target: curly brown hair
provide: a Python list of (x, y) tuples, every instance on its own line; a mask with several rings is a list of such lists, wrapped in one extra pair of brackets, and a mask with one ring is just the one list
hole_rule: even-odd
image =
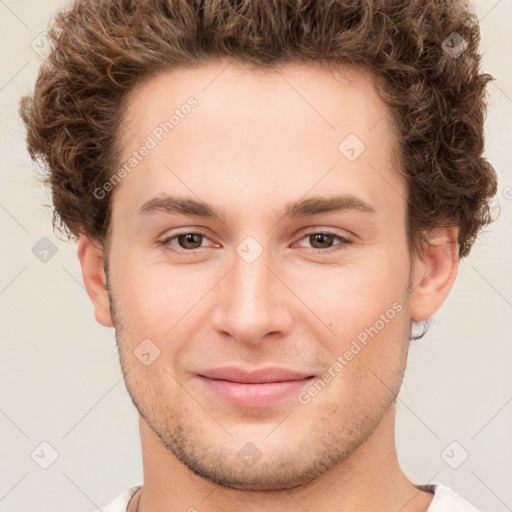
[(69, 8), (58, 13), (48, 32), (57, 45), (40, 69), (33, 96), (21, 98), (20, 114), (27, 127), (27, 142), (31, 158), (43, 162), (45, 180), (51, 187), (54, 209), (53, 225), (73, 239), (82, 229), (103, 245), (108, 239), (111, 201), (96, 198), (93, 191), (107, 182), (120, 162), (120, 129), (126, 99), (135, 86), (168, 68), (196, 66), (214, 57), (227, 57), (265, 69), (290, 62), (321, 62), (357, 66), (373, 74), (382, 100), (390, 107), (400, 138), (397, 152), (408, 187), (408, 234), (411, 250), (420, 252), (427, 232), (438, 225), (458, 225), (460, 257), (468, 254), (479, 230), (491, 222), (490, 201), (498, 186), (495, 170), (482, 156), (484, 144), (485, 89), (492, 76), (480, 73), (479, 23), (464, 0), (197, 0), (76, 0)]

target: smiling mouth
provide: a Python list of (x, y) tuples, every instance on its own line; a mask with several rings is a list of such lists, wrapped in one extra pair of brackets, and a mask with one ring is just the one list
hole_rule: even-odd
[(266, 407), (277, 404), (286, 399), (298, 394), (315, 376), (310, 376), (301, 378), (279, 381), (251, 382), (237, 382), (223, 379), (211, 378), (199, 374), (199, 378), (203, 383), (208, 391), (212, 394), (235, 405), (243, 407)]

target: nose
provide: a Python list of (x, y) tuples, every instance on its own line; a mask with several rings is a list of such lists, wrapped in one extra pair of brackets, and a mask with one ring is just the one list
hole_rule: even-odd
[(272, 334), (282, 336), (289, 333), (293, 324), (292, 302), (293, 294), (286, 286), (286, 279), (279, 275), (270, 257), (270, 251), (264, 250), (260, 256), (254, 261), (248, 262), (235, 253), (232, 268), (225, 278), (221, 280), (215, 288), (215, 308), (213, 316), (213, 325), (217, 332), (228, 335), (237, 342), (252, 345), (258, 344), (269, 339), (265, 336)]

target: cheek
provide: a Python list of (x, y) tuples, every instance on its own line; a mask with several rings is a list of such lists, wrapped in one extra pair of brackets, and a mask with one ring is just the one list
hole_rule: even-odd
[(116, 303), (116, 317), (129, 330), (131, 339), (148, 338), (162, 341), (171, 329), (175, 332), (188, 323), (186, 319), (193, 318), (198, 310), (194, 307), (199, 305), (215, 281), (211, 284), (205, 271), (200, 272), (178, 265), (155, 264), (147, 261), (145, 257), (139, 257), (135, 254), (126, 254), (116, 259), (112, 258), (112, 267), (111, 284)]
[(377, 316), (373, 315), (365, 316), (357, 329), (351, 328), (336, 337), (336, 341), (330, 346), (331, 360), (331, 373), (335, 373), (340, 378), (334, 378), (335, 386), (332, 391), (341, 400), (347, 400), (357, 407), (368, 407), (368, 413), (371, 417), (373, 408), (378, 404), (388, 404), (393, 395), (398, 389), (404, 373), (408, 347), (407, 324), (407, 308), (396, 302)]
[(408, 260), (400, 261), (398, 254), (396, 258), (378, 256), (372, 261), (364, 261), (336, 267), (320, 266), (299, 272), (294, 279), (294, 291), (308, 309), (312, 311), (335, 333), (338, 340), (350, 340), (366, 328), (372, 326), (377, 322), (380, 328), (382, 321), (380, 315), (384, 315), (384, 321), (397, 317), (399, 312), (405, 308), (409, 278), (407, 271)]

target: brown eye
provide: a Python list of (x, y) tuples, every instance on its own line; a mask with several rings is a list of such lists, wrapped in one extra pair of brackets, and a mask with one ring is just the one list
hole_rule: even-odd
[(193, 254), (198, 251), (212, 247), (204, 244), (204, 242), (209, 240), (208, 236), (204, 233), (200, 232), (193, 232), (189, 231), (187, 232), (178, 233), (169, 236), (158, 242), (158, 245), (171, 252), (183, 254)]
[(309, 235), (309, 240), (313, 248), (319, 249), (323, 249), (331, 247), (334, 238), (336, 238), (335, 236), (327, 233), (317, 233), (315, 234)]
[(195, 249), (200, 247), (202, 242), (203, 235), (198, 233), (185, 233), (175, 236), (178, 242), (180, 247), (186, 249)]
[(348, 248), (346, 247), (354, 242), (353, 241), (343, 236), (326, 231), (314, 231), (305, 234), (299, 242), (300, 247), (308, 248), (319, 254), (326, 254), (337, 251)]

